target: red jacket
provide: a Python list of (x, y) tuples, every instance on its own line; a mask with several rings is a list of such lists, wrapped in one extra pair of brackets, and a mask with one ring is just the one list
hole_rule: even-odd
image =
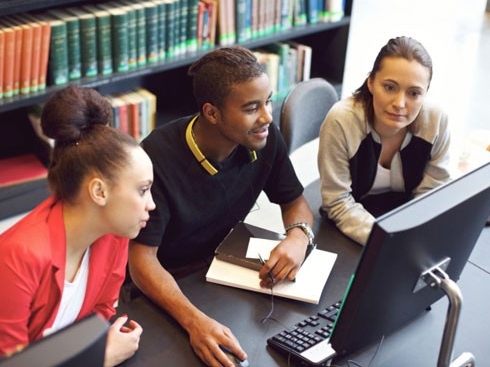
[[(0, 356), (19, 345), (24, 345), (41, 338), (45, 329), (52, 326), (60, 304), (65, 275), (66, 250), (65, 231), (62, 214), (62, 205), (51, 197), (42, 203), (15, 225), (0, 235)], [(115, 304), (118, 299), (120, 288), (124, 279), (128, 253), (128, 239), (111, 235), (105, 235), (93, 243), (91, 247), (88, 281), (85, 298), (78, 319), (95, 312), (108, 319), (115, 314)]]

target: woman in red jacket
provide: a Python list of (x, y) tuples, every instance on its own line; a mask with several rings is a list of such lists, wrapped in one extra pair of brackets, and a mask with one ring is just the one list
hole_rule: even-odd
[[(149, 211), (155, 208), (150, 189), (153, 179), (151, 160), (132, 137), (108, 125), (112, 117), (112, 110), (104, 97), (92, 89), (70, 86), (54, 94), (44, 107), (41, 118), (44, 135), (56, 140), (48, 173), (48, 181), (53, 194), (20, 221), (0, 235), (0, 355), (7, 354), (60, 329), (94, 312), (108, 319), (115, 315), (115, 307), (125, 275), (128, 239), (136, 237), (149, 218)], [(105, 358), (105, 366), (114, 366), (132, 356), (137, 350), (142, 329), (140, 325), (124, 316), (116, 319), (109, 330)]]

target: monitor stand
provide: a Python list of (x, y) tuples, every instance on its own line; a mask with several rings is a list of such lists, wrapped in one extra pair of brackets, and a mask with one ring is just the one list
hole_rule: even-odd
[(451, 362), (452, 355), (457, 326), (461, 310), (462, 302), (462, 295), (459, 288), (455, 282), (451, 280), (445, 271), (451, 259), (447, 258), (437, 265), (421, 274), (421, 275), (414, 292), (424, 287), (423, 283), (433, 288), (438, 288), (445, 292), (449, 300), (447, 315), (441, 345), (437, 367), (475, 367), (475, 362), (474, 356), (469, 352), (465, 352)]

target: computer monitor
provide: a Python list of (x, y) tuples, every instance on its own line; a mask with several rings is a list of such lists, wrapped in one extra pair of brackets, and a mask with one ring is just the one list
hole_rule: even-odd
[(431, 269), (440, 266), (453, 282), (458, 280), (490, 213), (490, 162), (480, 167), (429, 192), (378, 218), (375, 223), (344, 297), (339, 315), (333, 330), (330, 342), (337, 355), (345, 356), (368, 345), (380, 341), (382, 337), (391, 333), (429, 309), (431, 305), (446, 294), (438, 287), (424, 286), (421, 275)]
[(109, 325), (107, 321), (95, 314), (93, 314), (50, 335), (30, 344), (23, 350), (10, 356), (0, 359), (0, 367), (24, 367), (28, 366), (45, 367), (103, 367), (107, 335)]

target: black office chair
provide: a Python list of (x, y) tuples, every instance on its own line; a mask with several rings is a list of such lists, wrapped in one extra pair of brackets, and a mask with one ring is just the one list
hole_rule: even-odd
[(281, 108), (279, 126), (287, 146), (289, 154), (304, 144), (315, 139), (319, 136), (319, 129), (327, 113), (334, 103), (338, 101), (339, 97), (334, 87), (327, 80), (320, 78), (313, 78), (308, 80), (300, 82), (288, 93), (283, 102)]

